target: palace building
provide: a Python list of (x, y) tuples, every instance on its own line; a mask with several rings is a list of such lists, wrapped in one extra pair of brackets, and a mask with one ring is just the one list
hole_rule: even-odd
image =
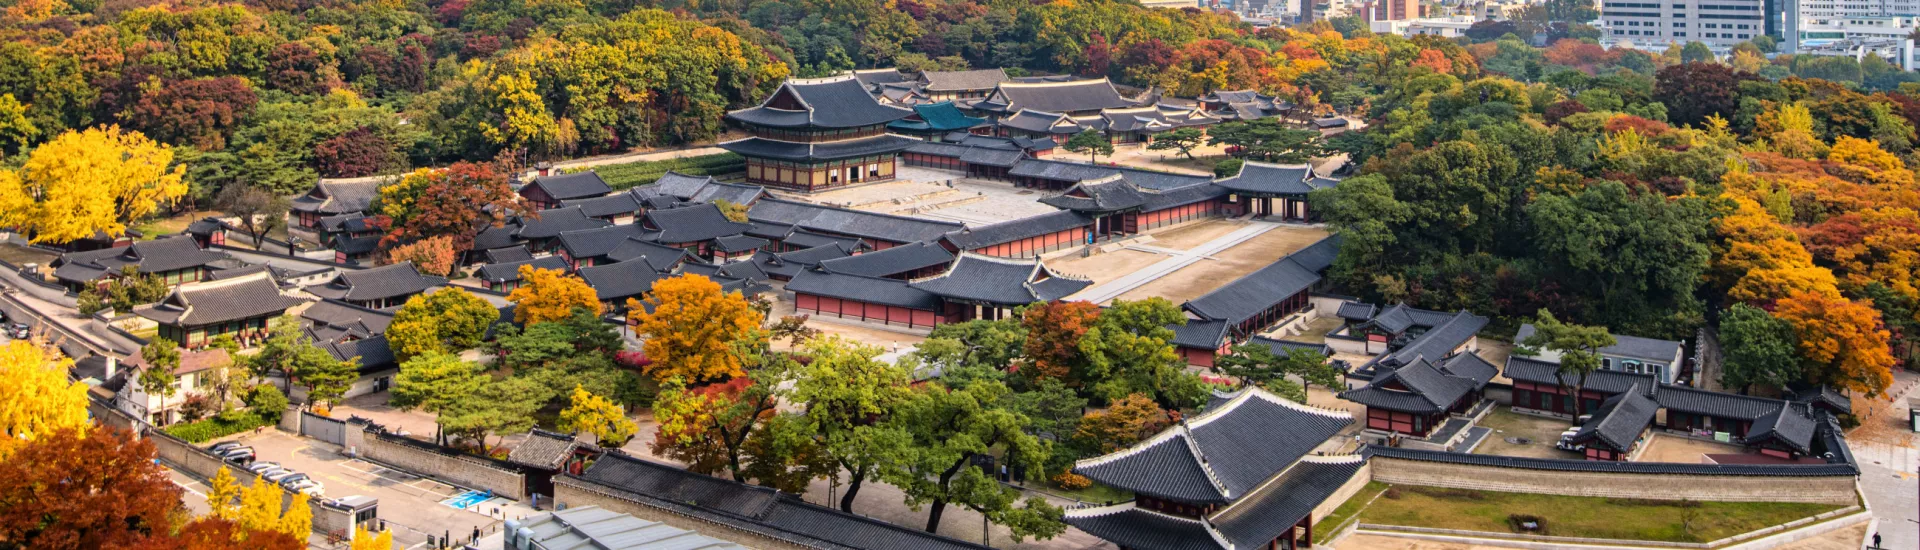
[(752, 137), (720, 144), (722, 148), (747, 157), (747, 182), (791, 191), (814, 192), (863, 183), (892, 180), (895, 176), (897, 154), (920, 141), (888, 132), (888, 124), (915, 114), (911, 109), (883, 105), (873, 98), (859, 80), (849, 76), (820, 79), (793, 79), (785, 82), (759, 106), (728, 113), (727, 120), (744, 128)]

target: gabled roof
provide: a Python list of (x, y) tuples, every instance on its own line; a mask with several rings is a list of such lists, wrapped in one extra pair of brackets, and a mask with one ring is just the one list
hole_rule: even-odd
[(912, 77), (896, 68), (875, 68), (877, 69), (857, 70), (851, 71), (853, 77), (864, 84), (871, 86), (882, 84), (895, 84), (912, 81)]
[(1611, 450), (1622, 452), (1632, 449), (1639, 437), (1651, 423), (1660, 407), (1636, 386), (1626, 392), (1610, 397), (1594, 412), (1593, 417), (1569, 440), (1576, 443), (1598, 441)]
[[(851, 252), (867, 248), (861, 238), (831, 235), (805, 230), (794, 230), (783, 236), (778, 238), (785, 246), (797, 248), (810, 248), (828, 245), (839, 245)], [(754, 235), (771, 239), (775, 238), (762, 235)]]
[(1248, 495), (1354, 421), (1350, 414), (1295, 403), (1257, 388), (1247, 388), (1229, 400), (1122, 451), (1076, 462), (1073, 471), (1103, 483), (1142, 494), (1190, 503), (1230, 503)]
[(933, 293), (947, 299), (1015, 306), (1061, 299), (1092, 285), (1091, 280), (1065, 276), (1052, 272), (1037, 258), (1021, 260), (1006, 259), (963, 252), (942, 275), (909, 284), (910, 286)]
[(1099, 166), (1081, 163), (1053, 160), (1023, 159), (1009, 169), (1009, 176), (1043, 179), (1058, 181), (1079, 181), (1096, 180), (1116, 174), (1125, 174), (1129, 182), (1143, 189), (1172, 189), (1210, 182), (1211, 176), (1193, 175), (1118, 167)]
[(722, 148), (742, 156), (795, 161), (804, 160), (828, 160), (894, 153), (909, 149), (921, 141), (892, 133), (860, 138), (834, 141), (797, 143), (754, 137), (750, 137), (718, 144)]
[(329, 342), (318, 346), (327, 351), (335, 360), (344, 361), (351, 359), (355, 360), (358, 372), (364, 375), (395, 365), (397, 360), (392, 352), (389, 340), (382, 334), (364, 338)]
[(791, 278), (800, 271), (813, 267), (826, 260), (847, 257), (850, 251), (841, 244), (826, 244), (810, 248), (778, 253), (763, 250), (756, 252), (752, 260), (763, 272), (785, 278)]
[(1396, 366), (1410, 364), (1422, 357), (1431, 358), (1451, 356), (1457, 348), (1476, 336), (1478, 332), (1488, 324), (1488, 319), (1462, 310), (1456, 313), (1445, 322), (1426, 331), (1394, 352), (1379, 359), (1381, 365)]
[(1811, 454), (1817, 423), (1811, 410), (1807, 405), (1782, 402), (1778, 408), (1755, 421), (1744, 438), (1749, 442), (1773, 441), (1778, 442), (1801, 454)]
[(490, 226), (481, 229), (476, 235), (473, 241), (473, 250), (485, 251), (523, 245), (525, 241), (517, 236), (521, 228), (520, 222), (516, 220), (498, 227)]
[(1379, 311), (1372, 319), (1362, 325), (1363, 328), (1378, 328), (1392, 334), (1401, 334), (1411, 328), (1418, 327), (1432, 328), (1451, 320), (1455, 315), (1447, 312), (1412, 308), (1403, 303)]
[(649, 291), (655, 282), (668, 276), (643, 261), (629, 261), (581, 268), (576, 272), (595, 292), (600, 301), (619, 301), (632, 297), (637, 297)]
[(222, 280), (185, 283), (176, 287), (168, 297), (157, 304), (137, 307), (135, 313), (159, 323), (180, 326), (200, 326), (209, 324), (276, 315), (306, 301), (281, 294), (278, 286), (269, 273), (262, 273)]
[(898, 243), (904, 243), (937, 239), (949, 232), (963, 228), (964, 224), (937, 221), (833, 207), (811, 203), (774, 198), (757, 201), (749, 210), (749, 218), (755, 222), (784, 224), (819, 232), (865, 238)]
[[(1619, 371), (1597, 370), (1588, 374), (1584, 389), (1607, 394), (1616, 394), (1625, 392), (1637, 387), (1643, 391), (1652, 390), (1659, 386), (1653, 376), (1642, 374), (1631, 374)], [(1557, 363), (1548, 362), (1513, 354), (1508, 360), (1504, 372), (1507, 377), (1514, 381), (1556, 385), (1560, 383), (1558, 373), (1559, 367)], [(1569, 374), (1564, 381), (1569, 385), (1575, 384), (1578, 376)]]
[(135, 266), (139, 273), (151, 274), (204, 266), (229, 257), (225, 254), (201, 249), (191, 235), (176, 235), (148, 241), (137, 241), (129, 246), (63, 254), (52, 262), (55, 278), (66, 281), (85, 282), (96, 280), (104, 276), (119, 274), (127, 266)]
[(523, 240), (542, 239), (555, 237), (564, 232), (609, 226), (611, 222), (587, 216), (581, 206), (576, 205), (538, 211), (538, 219), (522, 219), (520, 229), (514, 233), (515, 237)]
[(608, 259), (615, 262), (625, 262), (639, 260), (644, 260), (657, 271), (668, 272), (681, 262), (693, 257), (691, 253), (684, 249), (668, 246), (634, 237), (623, 241), (606, 254)]
[(1146, 550), (1228, 550), (1232, 548), (1224, 536), (1210, 525), (1200, 519), (1178, 516), (1138, 507), (1133, 501), (1121, 504), (1068, 510), (1063, 517), (1065, 523), (1123, 548)]
[(523, 195), (526, 189), (537, 188), (546, 192), (551, 199), (560, 200), (580, 199), (603, 196), (612, 192), (611, 187), (591, 169), (583, 172), (550, 175), (537, 177), (522, 190)]
[(537, 269), (558, 270), (564, 273), (571, 271), (571, 267), (564, 258), (557, 256), (546, 256), (520, 261), (486, 264), (479, 267), (472, 275), (477, 279), (490, 283), (507, 283), (521, 280), (518, 270), (523, 265), (531, 266)]
[(599, 218), (633, 214), (639, 212), (642, 208), (638, 198), (630, 193), (617, 193), (598, 197), (579, 199), (571, 199), (562, 201), (562, 207), (580, 206), (586, 216)]
[(362, 232), (375, 229), (363, 212), (354, 212), (323, 217), (319, 221), (321, 230), (325, 232)]
[[(762, 126), (796, 128), (800, 127), (843, 128), (878, 125), (910, 115), (911, 110), (880, 104), (859, 81), (849, 76), (818, 79), (788, 79), (758, 106), (731, 112), (725, 116), (729, 119)], [(791, 101), (799, 106), (799, 110), (779, 109), (771, 105), (784, 101)]]
[(1260, 548), (1284, 536), (1303, 518), (1308, 518), (1312, 512), (1354, 478), (1367, 463), (1362, 455), (1342, 455), (1338, 456), (1307, 456), (1251, 494), (1214, 513), (1208, 518), (1211, 525), (1238, 549)]
[(637, 223), (563, 232), (558, 235), (558, 245), (570, 257), (577, 260), (605, 256), (631, 238), (644, 237), (651, 233)]
[(1375, 378), (1366, 386), (1339, 394), (1341, 398), (1373, 407), (1402, 412), (1425, 413), (1437, 413), (1449, 410), (1454, 403), (1480, 386), (1472, 379), (1444, 374), (1429, 361), (1421, 360), (1398, 368)]
[(724, 253), (735, 253), (751, 251), (755, 251), (770, 244), (766, 239), (744, 235), (731, 235), (717, 238), (713, 240), (713, 250)]
[(529, 431), (527, 438), (509, 453), (507, 461), (551, 470), (559, 467), (581, 444), (574, 436), (551, 432), (535, 428)]
[(1781, 400), (1708, 391), (1679, 385), (1661, 385), (1654, 396), (1661, 406), (1672, 411), (1701, 414), (1724, 418), (1744, 420), (1758, 420), (1777, 410), (1781, 405)]
[(371, 253), (378, 249), (378, 245), (382, 238), (378, 235), (370, 235), (366, 236), (344, 236), (335, 238), (333, 250), (349, 255), (359, 255)]
[(919, 80), (925, 84), (925, 89), (929, 91), (966, 91), (989, 90), (1002, 83), (1012, 81), (1002, 68), (954, 71), (922, 71)]
[(1372, 304), (1348, 301), (1343, 301), (1337, 311), (1337, 316), (1344, 320), (1353, 321), (1363, 321), (1371, 320), (1378, 308)]
[(1022, 109), (1001, 119), (999, 125), (1004, 127), (1036, 133), (1065, 135), (1078, 133), (1089, 128), (1072, 118), (1062, 113), (1027, 109)]
[(767, 274), (759, 269), (757, 265), (751, 262), (708, 263), (699, 261), (691, 261), (682, 264), (676, 274), (694, 274), (703, 276), (716, 281), (724, 281), (728, 279), (745, 280), (758, 282), (768, 279)]
[(1236, 324), (1254, 317), (1274, 304), (1309, 288), (1321, 279), (1318, 270), (1307, 267), (1295, 258), (1297, 252), (1185, 303), (1184, 308), (1203, 318), (1221, 320)]
[(819, 262), (820, 267), (833, 272), (872, 277), (887, 277), (911, 272), (936, 266), (943, 266), (953, 261), (956, 256), (938, 243), (924, 241), (896, 246), (885, 249)]
[(689, 201), (700, 203), (709, 203), (719, 200), (724, 200), (736, 205), (749, 206), (762, 197), (770, 196), (763, 186), (717, 182), (709, 182), (693, 194)]
[(1174, 331), (1174, 337), (1168, 342), (1177, 346), (1207, 350), (1215, 350), (1226, 341), (1227, 332), (1231, 325), (1225, 321), (1189, 318), (1184, 325), (1175, 325), (1167, 327)]
[(1839, 414), (1851, 414), (1851, 401), (1849, 397), (1829, 386), (1821, 385), (1808, 387), (1791, 393), (1791, 401), (1827, 407)]
[(743, 234), (751, 228), (750, 224), (729, 220), (717, 205), (709, 203), (680, 208), (648, 211), (643, 222), (647, 230), (658, 231), (658, 235), (651, 235), (650, 239), (665, 243), (683, 243), (705, 241), (727, 236)]
[(503, 263), (533, 260), (533, 257), (525, 245), (518, 245), (511, 247), (486, 250), (484, 255), (486, 263)]
[(910, 286), (906, 281), (835, 273), (821, 269), (815, 268), (798, 271), (786, 286), (787, 291), (792, 292), (928, 311), (936, 311), (939, 307), (939, 297), (933, 293)]
[(362, 333), (367, 336), (383, 334), (392, 321), (393, 314), (334, 300), (323, 300), (311, 305), (300, 313), (301, 319), (317, 325), (324, 325), (342, 330)]
[(1010, 220), (978, 227), (971, 227), (948, 233), (942, 238), (962, 250), (973, 250), (1016, 241), (1032, 237), (1037, 237), (1088, 226), (1093, 222), (1092, 218), (1071, 210), (1062, 210), (1045, 214)]
[(372, 180), (345, 182), (334, 182), (320, 181), (305, 194), (291, 200), (290, 208), (295, 211), (312, 212), (323, 214), (340, 214), (367, 211), (378, 193), (381, 180)]
[(1020, 109), (1033, 109), (1056, 112), (1073, 112), (1138, 106), (1139, 102), (1122, 96), (1106, 78), (1063, 82), (1016, 83), (1012, 82), (1001, 82), (989, 96), (976, 104), (976, 108), (1009, 112)]
[(1241, 193), (1288, 195), (1304, 195), (1331, 184), (1332, 180), (1316, 179), (1311, 166), (1306, 164), (1292, 165), (1280, 165), (1248, 161), (1243, 164), (1241, 170), (1233, 176), (1215, 181), (1216, 185)]
[(342, 270), (330, 282), (304, 287), (306, 292), (322, 298), (356, 301), (379, 300), (416, 294), (445, 283), (444, 279), (421, 275), (411, 261), (361, 270)]
[(690, 199), (708, 184), (713, 182), (713, 178), (709, 176), (695, 176), (683, 174), (669, 170), (652, 184), (634, 188), (632, 192), (637, 196), (643, 197), (660, 196), (667, 196), (685, 199)]
[[(1671, 363), (1680, 355), (1683, 347), (1682, 342), (1615, 334), (1616, 344), (1599, 349), (1601, 355), (1650, 360)], [(1534, 335), (1537, 329), (1530, 322), (1521, 325), (1512, 341), (1519, 343)]]
[(1042, 198), (1039, 202), (1062, 209), (1086, 212), (1113, 212), (1137, 209), (1148, 203), (1148, 196), (1127, 180), (1124, 174), (1113, 174), (1102, 178), (1077, 183), (1059, 195)]

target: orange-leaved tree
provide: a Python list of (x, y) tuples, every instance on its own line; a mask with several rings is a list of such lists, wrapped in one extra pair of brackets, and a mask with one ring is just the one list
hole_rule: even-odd
[(719, 284), (694, 273), (656, 281), (645, 302), (629, 299), (630, 320), (636, 332), (648, 335), (643, 350), (650, 362), (642, 369), (657, 380), (680, 379), (689, 383), (736, 377), (743, 373), (743, 360), (736, 345), (757, 337), (764, 338), (758, 330), (763, 316), (738, 292), (723, 292)]
[(1881, 318), (1870, 302), (1852, 301), (1837, 294), (1803, 292), (1778, 300), (1774, 314), (1791, 324), (1798, 339), (1798, 352), (1806, 363), (1806, 376), (1809, 381), (1877, 396), (1891, 384), (1891, 369), (1895, 362), (1889, 347), (1889, 332), (1881, 328)]
[(1086, 301), (1064, 301), (1032, 305), (1024, 311), (1021, 321), (1027, 330), (1024, 352), (1026, 360), (1020, 367), (1027, 378), (1035, 380), (1053, 378), (1072, 388), (1081, 388), (1089, 383), (1084, 377), (1088, 368), (1088, 361), (1080, 349), (1080, 340), (1095, 323), (1100, 315), (1099, 307)]
[(515, 321), (524, 324), (558, 321), (571, 317), (575, 308), (582, 308), (597, 316), (603, 311), (596, 292), (580, 277), (567, 275), (559, 270), (533, 268), (529, 265), (521, 265), (517, 272), (525, 283), (511, 292), (506, 299), (515, 305)]
[(455, 246), (454, 237), (443, 235), (420, 240), (412, 243), (396, 246), (387, 252), (387, 263), (391, 264), (411, 261), (424, 274), (441, 277), (448, 276), (453, 270), (458, 252)]
[(1113, 403), (1105, 410), (1088, 413), (1080, 421), (1076, 437), (1098, 446), (1104, 452), (1110, 452), (1127, 447), (1157, 433), (1167, 425), (1167, 414), (1148, 396), (1137, 392)]

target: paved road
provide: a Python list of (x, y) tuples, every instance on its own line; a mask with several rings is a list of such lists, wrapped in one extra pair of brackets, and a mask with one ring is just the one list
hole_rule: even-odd
[(1915, 436), (1907, 427), (1906, 397), (1914, 396), (1920, 376), (1896, 370), (1895, 388), (1905, 388), (1890, 402), (1878, 403), (1886, 409), (1880, 414), (1866, 420), (1864, 425), (1848, 434), (1848, 443), (1861, 467), (1860, 485), (1877, 521), (1876, 529), (1882, 537), (1882, 547), (1888, 549), (1920, 549), (1920, 445), (1916, 445)]
[(1111, 281), (1085, 289), (1069, 299), (1084, 300), (1098, 304), (1103, 303), (1175, 272), (1189, 265), (1279, 227), (1277, 223), (1258, 221), (1251, 221), (1249, 225), (1161, 261)]

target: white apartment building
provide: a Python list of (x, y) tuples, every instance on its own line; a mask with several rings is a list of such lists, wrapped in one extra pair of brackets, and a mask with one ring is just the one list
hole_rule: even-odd
[(1370, 23), (1370, 30), (1376, 34), (1391, 34), (1406, 37), (1429, 35), (1453, 38), (1464, 36), (1465, 31), (1480, 19), (1470, 16), (1453, 16), (1451, 17), (1423, 18), (1418, 19), (1374, 21)]
[(1610, 41), (1627, 43), (1646, 49), (1659, 49), (1671, 44), (1696, 41), (1723, 48), (1769, 33), (1769, 20), (1778, 21), (1778, 13), (1771, 17), (1773, 0), (1602, 0), (1601, 5), (1602, 27)]

